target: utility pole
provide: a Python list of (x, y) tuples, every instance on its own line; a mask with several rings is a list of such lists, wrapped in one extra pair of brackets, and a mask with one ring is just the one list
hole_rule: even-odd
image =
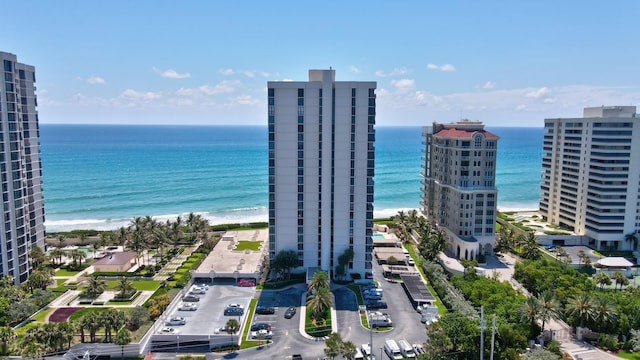
[(480, 330), (481, 331), (480, 336), (480, 360), (484, 360), (484, 333), (485, 327), (484, 312), (484, 308), (482, 305), (481, 310)]
[(371, 360), (373, 353), (373, 333), (371, 325), (369, 323), (370, 333), (370, 344), (369, 342), (370, 354), (366, 356), (368, 356), (368, 359), (366, 360)]
[(496, 323), (496, 316), (494, 313), (492, 323), (492, 330), (491, 349), (490, 360), (493, 360), (494, 358), (494, 345), (495, 341)]

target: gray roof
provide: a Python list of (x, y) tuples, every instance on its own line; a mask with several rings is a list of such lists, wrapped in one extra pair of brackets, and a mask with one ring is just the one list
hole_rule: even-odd
[(130, 263), (136, 256), (136, 252), (112, 252), (100, 259), (95, 262), (94, 265), (122, 265)]

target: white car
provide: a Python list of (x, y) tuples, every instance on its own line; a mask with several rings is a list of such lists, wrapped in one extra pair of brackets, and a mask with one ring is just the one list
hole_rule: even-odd
[(172, 327), (165, 327), (161, 329), (160, 332), (166, 334), (177, 334), (178, 332), (178, 330), (177, 330)]
[(198, 284), (197, 287), (204, 288), (202, 289), (209, 290), (209, 285), (205, 284)]
[(194, 311), (198, 308), (196, 304), (192, 303), (182, 303), (178, 308), (178, 310), (183, 311)]
[(185, 325), (186, 323), (186, 319), (183, 317), (173, 317), (167, 321), (166, 324), (167, 325)]
[(192, 294), (206, 294), (206, 289), (201, 287), (197, 287), (195, 286), (191, 288), (189, 293)]
[(257, 339), (261, 338), (264, 339), (271, 339), (272, 337), (272, 332), (265, 329), (261, 330), (255, 331), (251, 331), (250, 335), (252, 339)]
[(227, 308), (236, 308), (243, 309), (243, 305), (235, 303), (232, 303), (227, 305)]

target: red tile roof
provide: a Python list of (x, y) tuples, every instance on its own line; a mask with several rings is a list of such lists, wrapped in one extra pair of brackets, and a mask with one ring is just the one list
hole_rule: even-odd
[(487, 139), (498, 139), (498, 136), (494, 134), (484, 130), (471, 130), (449, 129), (443, 129), (434, 135), (439, 137), (460, 138), (467, 138), (471, 139), (475, 133), (480, 133), (484, 134)]

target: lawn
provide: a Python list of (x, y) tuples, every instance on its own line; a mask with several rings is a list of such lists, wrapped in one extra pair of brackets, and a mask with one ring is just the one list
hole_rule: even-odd
[(633, 353), (625, 351), (622, 351), (616, 354), (616, 356), (617, 356), (624, 359), (635, 360), (640, 360), (640, 352), (633, 352)]
[(316, 325), (311, 318), (311, 312), (307, 309), (306, 313), (305, 324), (305, 330), (308, 335), (318, 338), (326, 336), (330, 334), (332, 329), (331, 314), (331, 309), (327, 307), (321, 317), (324, 321), (324, 325)]
[(250, 330), (250, 326), (248, 323), (253, 319), (253, 315), (258, 299), (252, 298), (250, 302), (244, 326), (244, 330), (241, 336), (241, 349), (251, 348), (259, 345), (259, 341), (244, 341), (247, 337)]
[(258, 251), (262, 243), (261, 241), (246, 241), (240, 240), (236, 246), (235, 250), (240, 251), (249, 250), (254, 251)]
[(78, 274), (81, 271), (71, 271), (64, 269), (59, 269), (55, 272), (54, 276), (59, 276), (70, 277)]
[(34, 322), (40, 322), (44, 323), (46, 318), (48, 314), (52, 313), (55, 309), (53, 308), (48, 308), (36, 314), (31, 320)]
[(56, 279), (55, 278), (57, 287), (59, 287), (63, 285), (67, 280), (68, 282), (68, 279)]

